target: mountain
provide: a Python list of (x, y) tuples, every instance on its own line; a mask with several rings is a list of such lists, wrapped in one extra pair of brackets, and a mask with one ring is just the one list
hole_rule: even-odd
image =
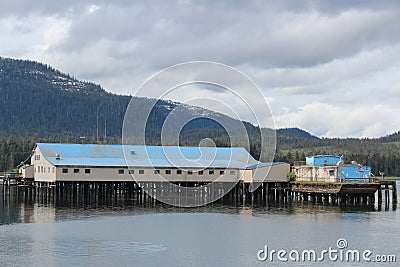
[[(147, 106), (156, 100), (112, 94), (106, 91), (99, 85), (89, 82), (80, 81), (47, 65), (32, 61), (0, 58), (0, 172), (9, 169), (28, 156), (35, 142), (97, 142), (121, 142), (121, 131), (125, 112), (130, 100), (135, 107)], [(370, 165), (375, 173), (381, 170), (390, 175), (400, 176), (400, 132), (377, 139), (337, 138), (318, 138), (303, 130), (296, 128), (277, 129), (277, 146), (275, 160), (289, 162), (304, 161), (306, 155), (323, 154), (345, 155), (346, 161), (355, 160), (365, 165)], [(183, 128), (179, 137), (179, 145), (197, 145), (203, 138), (212, 138), (217, 146), (228, 146), (232, 141), (223, 127), (215, 121), (220, 121), (234, 129), (244, 125), (250, 138), (250, 154), (259, 159), (261, 144), (260, 131), (268, 131), (268, 129), (260, 129), (249, 123), (235, 120), (225, 115), (202, 108), (157, 99), (154, 109), (150, 112), (146, 127), (146, 143), (151, 144), (160, 144), (160, 131), (167, 116), (173, 111), (189, 121)]]
[[(47, 65), (33, 61), (4, 58), (0, 58), (0, 136), (10, 136), (63, 137), (77, 137), (82, 136), (93, 139), (107, 135), (109, 137), (121, 137), (121, 132), (124, 115), (131, 97), (109, 93), (99, 86), (93, 83), (80, 81)], [(224, 125), (239, 128), (243, 123), (251, 135), (259, 135), (259, 129), (246, 122), (240, 122), (222, 114), (198, 107), (183, 105), (169, 101), (158, 100), (149, 117), (146, 132), (148, 138), (158, 140), (162, 126), (166, 117), (179, 105), (175, 112), (180, 112), (190, 122), (184, 127), (182, 133), (191, 132), (193, 141), (199, 141), (192, 135), (197, 132), (200, 139), (206, 135), (198, 133), (200, 129), (214, 136), (220, 135), (225, 132), (222, 126), (215, 121), (219, 121)], [(281, 135), (310, 139), (317, 138), (297, 128), (279, 130)], [(149, 105), (150, 99), (134, 97), (132, 105), (143, 106)], [(211, 134), (210, 130), (216, 132)]]
[(107, 92), (98, 85), (88, 82), (82, 82), (77, 79), (38, 62), (1, 58), (0, 63), (0, 136), (18, 136), (33, 135), (42, 137), (47, 136), (96, 136), (97, 113), (102, 121), (108, 121), (109, 125), (108, 130), (111, 136), (119, 134), (116, 129), (121, 129), (123, 115), (130, 98), (126, 96), (118, 96)]
[[(49, 137), (53, 136), (62, 137), (68, 136), (72, 137), (83, 136), (93, 139), (98, 136), (121, 137), (121, 132), (124, 115), (131, 97), (122, 95), (118, 95), (107, 92), (100, 86), (90, 82), (82, 82), (71, 76), (54, 69), (47, 65), (32, 61), (0, 58), (0, 136), (26, 136)], [(168, 101), (159, 100), (150, 114), (146, 131), (149, 138), (157, 138), (163, 122), (168, 115), (179, 103)], [(180, 105), (179, 112), (188, 114), (192, 117), (205, 116), (221, 120), (233, 124), (238, 122), (227, 116), (197, 107)], [(185, 126), (185, 131), (207, 128), (221, 130), (221, 126), (208, 118), (199, 118)], [(142, 106), (148, 104), (152, 100), (144, 98), (132, 98), (133, 105)], [(247, 123), (247, 127), (255, 127)]]
[(382, 138), (381, 138), (383, 142), (400, 142), (400, 131), (397, 132), (389, 135), (388, 135)]
[(312, 135), (308, 132), (298, 128), (285, 128), (281, 129), (278, 129), (278, 133), (282, 135), (293, 137), (293, 136), (306, 139), (313, 140), (317, 139), (319, 138), (313, 135)]

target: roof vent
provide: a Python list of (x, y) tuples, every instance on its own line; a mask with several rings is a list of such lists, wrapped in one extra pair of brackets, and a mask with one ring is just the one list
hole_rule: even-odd
[(136, 152), (133, 150), (130, 151), (131, 155), (136, 155)]
[(56, 156), (56, 160), (60, 160), (61, 158), (60, 159), (60, 154), (57, 153), (55, 156)]

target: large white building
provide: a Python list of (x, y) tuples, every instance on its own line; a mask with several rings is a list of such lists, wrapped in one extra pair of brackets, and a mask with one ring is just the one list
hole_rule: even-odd
[(39, 143), (35, 147), (30, 159), (30, 164), (21, 168), (24, 178), (33, 178), (35, 182), (46, 182), (51, 183), (65, 181), (119, 181), (160, 182), (164, 181), (183, 182), (210, 182), (214, 181), (225, 182), (235, 182), (242, 181), (246, 183), (256, 182), (286, 182), (290, 167), (288, 163), (261, 163), (256, 160), (243, 148), (201, 147), (155, 146), (80, 144)]

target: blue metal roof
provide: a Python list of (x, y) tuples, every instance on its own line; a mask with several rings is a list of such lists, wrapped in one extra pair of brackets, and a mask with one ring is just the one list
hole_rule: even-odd
[(339, 162), (343, 160), (343, 158), (339, 156), (329, 155), (317, 155), (313, 156), (310, 156), (306, 157), (306, 165), (313, 166), (320, 166), (335, 165)]
[(247, 166), (246, 169), (250, 170), (253, 169), (272, 166), (283, 164), (287, 164), (288, 163), (280, 162), (269, 162), (261, 163), (260, 161), (260, 163), (252, 165)]
[(75, 166), (108, 167), (124, 167), (128, 166), (133, 167), (190, 168), (231, 168), (246, 169), (248, 166), (260, 164), (243, 148), (204, 147), (155, 146), (117, 145), (81, 144), (40, 143), (39, 143), (37, 145), (45, 158), (52, 164), (56, 166)]

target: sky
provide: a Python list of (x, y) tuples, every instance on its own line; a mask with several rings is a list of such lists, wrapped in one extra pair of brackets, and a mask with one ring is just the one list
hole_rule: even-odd
[[(139, 86), (152, 75), (170, 66), (190, 61), (212, 61), (232, 66), (249, 77), (260, 89), (264, 98), (255, 95), (252, 105), (253, 110), (265, 110), (265, 105), (269, 105), (277, 128), (298, 127), (322, 137), (377, 137), (386, 135), (400, 130), (400, 60), (400, 1), (210, 1), (135, 1), (121, 0), (111, 1), (99, 0), (95, 1), (79, 0), (64, 1), (42, 0), (35, 1), (21, 0), (8, 1), (0, 0), (0, 56), (36, 60), (50, 65), (79, 79), (99, 84), (108, 91), (120, 94), (137, 95)], [(244, 103), (233, 98), (229, 93), (216, 86), (191, 86), (164, 97), (176, 101), (208, 97), (214, 99), (224, 99), (230, 109), (240, 113)], [(237, 88), (239, 94), (252, 96), (254, 92), (247, 88)], [(154, 96), (155, 92), (142, 92), (141, 96)], [(250, 119), (243, 113), (242, 120)]]

